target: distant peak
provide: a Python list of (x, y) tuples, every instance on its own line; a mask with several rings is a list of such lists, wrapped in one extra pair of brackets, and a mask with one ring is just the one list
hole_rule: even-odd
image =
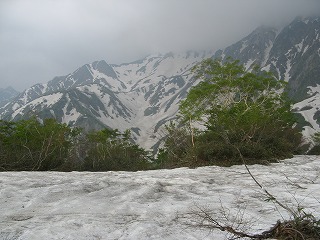
[(116, 74), (111, 66), (104, 60), (99, 60), (101, 61), (96, 61), (91, 64), (93, 69), (99, 71), (99, 72), (104, 74), (110, 77), (115, 79), (117, 78), (117, 74)]
[(107, 64), (108, 66), (108, 63), (104, 60), (97, 60), (99, 61), (95, 61), (91, 64), (93, 65), (102, 64)]

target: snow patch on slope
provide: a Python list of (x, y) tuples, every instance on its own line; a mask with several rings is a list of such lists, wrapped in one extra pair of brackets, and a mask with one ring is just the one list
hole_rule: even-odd
[(286, 66), (286, 70), (284, 74), (284, 81), (289, 82), (290, 78), (290, 71), (292, 67), (291, 62), (291, 60), (289, 59), (287, 59)]
[(245, 70), (248, 71), (252, 65), (252, 64), (256, 61), (251, 59), (247, 61), (248, 62), (244, 64)]
[(240, 54), (247, 46), (248, 48), (247, 40), (246, 40), (242, 42), (242, 45), (240, 49)]
[(313, 142), (311, 136), (315, 135), (313, 134), (320, 131), (320, 128), (316, 118), (314, 117), (316, 113), (320, 110), (320, 86), (318, 83), (316, 87), (314, 87), (310, 86), (309, 89), (308, 93), (310, 97), (300, 102), (295, 104), (293, 107), (294, 110), (299, 113), (303, 116), (305, 120), (311, 124), (311, 127), (309, 126), (304, 127), (303, 131), (303, 135), (310, 141)]
[(300, 43), (295, 45), (296, 48), (298, 52), (301, 52), (303, 45), (303, 44), (305, 40), (304, 38)]
[[(62, 110), (63, 110), (62, 123), (71, 124), (69, 123), (76, 122), (81, 116), (81, 114), (74, 108), (70, 109), (72, 110), (70, 111), (67, 110), (69, 106), (70, 102), (70, 98), (68, 96), (67, 98), (67, 102)], [(52, 114), (54, 115), (54, 113), (52, 110)]]
[[(261, 66), (265, 66), (265, 65), (269, 58), (271, 49), (272, 49), (273, 45), (273, 41), (271, 40), (269, 40), (269, 42), (266, 49), (265, 48), (264, 56), (264, 60), (262, 62)], [(266, 70), (264, 71), (268, 71), (270, 70)]]
[(57, 92), (59, 93), (55, 93), (48, 95), (40, 97), (28, 103), (22, 107), (16, 110), (15, 111), (12, 115), (12, 118), (15, 118), (15, 116), (22, 113), (27, 107), (31, 107), (36, 106), (40, 104), (42, 105), (42, 108), (49, 108), (60, 100), (63, 95), (63, 93)]

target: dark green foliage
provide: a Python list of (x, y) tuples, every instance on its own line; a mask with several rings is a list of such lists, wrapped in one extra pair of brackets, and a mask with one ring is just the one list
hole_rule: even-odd
[(191, 167), (195, 162), (193, 150), (192, 145), (191, 136), (186, 128), (177, 128), (175, 124), (171, 122), (170, 125), (166, 126), (167, 133), (167, 137), (165, 143), (164, 148), (160, 149), (156, 162), (156, 167), (161, 168), (173, 168), (183, 166), (187, 166)]
[(70, 128), (65, 124), (61, 124), (53, 119), (47, 119), (41, 124), (35, 117), (28, 120), (21, 120), (16, 122), (0, 121), (0, 171), (45, 171), (49, 170), (68, 171), (82, 170), (95, 171), (122, 170), (131, 171), (144, 170), (149, 168), (150, 164), (148, 157), (147, 152), (130, 142), (130, 132), (120, 133), (116, 130), (112, 130), (106, 129), (99, 131), (86, 134), (80, 128)]
[(146, 151), (140, 148), (136, 145), (130, 142), (130, 133), (131, 132), (127, 131), (123, 134), (119, 133), (118, 130), (113, 130), (105, 129), (103, 130), (89, 133), (87, 136), (88, 140), (88, 147), (87, 155), (84, 161), (83, 168), (84, 170), (95, 171), (131, 171), (144, 170), (148, 169), (150, 165)]
[[(194, 145), (184, 150), (184, 155), (178, 162), (184, 162), (184, 156), (192, 155), (194, 160), (200, 163), (229, 165), (240, 163), (241, 156), (254, 162), (260, 162), (260, 160), (267, 160), (291, 157), (301, 143), (301, 133), (292, 127), (297, 123), (291, 110), (291, 103), (283, 91), (285, 83), (276, 79), (271, 73), (261, 71), (257, 68), (251, 72), (246, 72), (243, 66), (239, 65), (239, 62), (229, 59), (224, 63), (218, 60), (209, 59), (204, 61), (194, 69), (196, 76), (204, 81), (191, 89), (186, 99), (180, 106), (181, 122), (191, 129), (186, 139), (193, 138)], [(200, 121), (206, 127), (205, 131), (195, 134), (192, 125), (195, 121)], [(169, 136), (165, 146), (169, 154), (174, 155), (176, 150), (170, 140), (173, 131), (169, 132)]]
[(42, 124), (34, 118), (27, 120), (23, 120), (16, 122), (12, 122), (0, 121), (0, 143), (1, 147), (0, 152), (0, 166), (2, 170), (56, 170), (63, 166), (66, 163), (71, 145), (72, 144), (71, 140), (75, 133), (75, 130), (72, 130), (64, 124), (59, 124), (53, 119), (46, 119), (43, 124)]

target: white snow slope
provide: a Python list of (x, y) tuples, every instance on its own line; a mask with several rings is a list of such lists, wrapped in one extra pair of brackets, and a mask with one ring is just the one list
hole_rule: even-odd
[[(69, 173), (53, 172), (0, 172), (0, 239), (28, 239), (32, 240), (55, 239), (117, 239), (121, 240), (140, 239), (228, 239), (226, 233), (215, 230), (211, 231), (194, 227), (186, 224), (197, 218), (188, 214), (200, 208), (205, 208), (213, 212), (213, 217), (218, 218), (224, 213), (229, 215), (230, 224), (236, 224), (237, 221), (248, 222), (245, 226), (250, 228), (252, 232), (259, 232), (269, 229), (279, 219), (288, 218), (288, 214), (273, 203), (265, 201), (266, 197), (250, 177), (243, 166), (235, 166), (228, 168), (211, 166), (194, 169), (181, 168), (170, 170), (161, 170), (134, 172), (73, 172)], [(252, 172), (264, 187), (282, 202), (295, 209), (299, 206), (319, 217), (320, 207), (320, 157), (314, 156), (297, 156), (292, 159), (288, 159), (268, 166), (257, 165), (249, 166)], [(221, 218), (222, 224), (226, 221)]]

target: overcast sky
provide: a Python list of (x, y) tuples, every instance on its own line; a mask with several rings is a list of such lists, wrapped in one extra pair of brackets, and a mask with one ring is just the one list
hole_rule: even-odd
[(282, 26), (291, 21), (298, 15), (320, 15), (320, 0), (315, 0), (0, 0), (0, 88), (11, 86), (20, 91), (36, 83), (49, 81), (55, 76), (65, 75), (72, 72), (84, 64), (103, 59), (110, 63), (116, 64), (138, 60), (149, 54), (160, 52), (207, 49), (216, 50), (227, 46), (239, 40), (260, 25)]

